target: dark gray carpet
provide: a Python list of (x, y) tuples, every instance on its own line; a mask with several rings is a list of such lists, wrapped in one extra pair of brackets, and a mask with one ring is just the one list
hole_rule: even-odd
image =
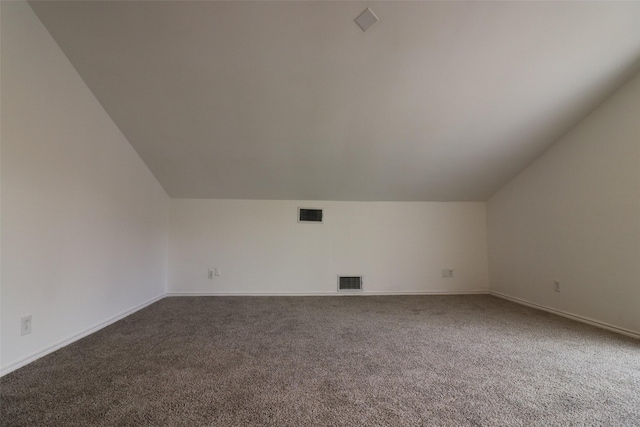
[(479, 425), (530, 426), (573, 425), (640, 426), (640, 345), (638, 341), (489, 296), (365, 296), (361, 297), (216, 297), (166, 298), (129, 317), (0, 379), (2, 426), (263, 426), (474, 426)]

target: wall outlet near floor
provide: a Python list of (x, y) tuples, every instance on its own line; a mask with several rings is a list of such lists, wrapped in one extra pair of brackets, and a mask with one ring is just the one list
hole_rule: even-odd
[(560, 292), (560, 281), (556, 280), (554, 280), (554, 291), (556, 292)]
[(214, 268), (214, 276), (221, 276), (221, 273), (220, 268)]
[(214, 275), (214, 271), (211, 269), (209, 269), (208, 272), (208, 279), (213, 279)]
[(442, 272), (442, 277), (445, 278), (452, 278), (454, 274), (454, 270), (452, 269), (443, 269)]
[(21, 335), (23, 336), (31, 333), (32, 329), (32, 315), (27, 315), (29, 316), (22, 317), (21, 320)]

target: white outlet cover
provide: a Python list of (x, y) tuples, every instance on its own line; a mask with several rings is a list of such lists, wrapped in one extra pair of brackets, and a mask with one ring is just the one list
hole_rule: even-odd
[(32, 317), (33, 316), (30, 315), (23, 317), (21, 319), (21, 335), (23, 336), (31, 333), (32, 327)]
[(452, 278), (453, 276), (454, 270), (452, 269), (443, 269), (442, 272), (442, 277), (445, 278)]

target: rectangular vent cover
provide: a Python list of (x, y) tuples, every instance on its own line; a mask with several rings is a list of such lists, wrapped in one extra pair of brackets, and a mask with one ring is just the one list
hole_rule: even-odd
[(298, 213), (298, 222), (308, 222), (323, 223), (323, 213), (322, 209), (303, 208), (299, 208)]
[(338, 276), (338, 291), (357, 290), (362, 290), (362, 276)]

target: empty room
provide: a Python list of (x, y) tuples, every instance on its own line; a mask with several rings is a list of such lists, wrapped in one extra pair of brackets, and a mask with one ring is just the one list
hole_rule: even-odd
[(0, 1), (0, 9), (0, 322), (0, 426), (640, 426), (640, 2), (330, 1)]

